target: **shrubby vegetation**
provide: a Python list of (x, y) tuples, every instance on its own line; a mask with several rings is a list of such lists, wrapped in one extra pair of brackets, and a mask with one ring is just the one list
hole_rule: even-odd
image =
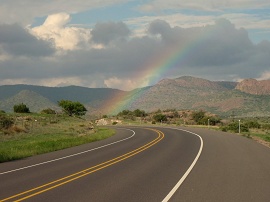
[(68, 100), (60, 100), (62, 101), (58, 101), (58, 105), (62, 108), (65, 113), (70, 116), (82, 116), (86, 114), (87, 110), (84, 105), (79, 102), (75, 102)]
[[(221, 127), (221, 130), (225, 132), (233, 132), (238, 133), (239, 131), (239, 122), (230, 122), (228, 125), (224, 126)], [(249, 132), (249, 129), (246, 124), (240, 123), (240, 128), (241, 132)]]
[(156, 113), (153, 117), (153, 119), (157, 122), (166, 122), (167, 120), (167, 119), (166, 115), (159, 113), (157, 115)]
[(136, 117), (146, 117), (147, 115), (147, 113), (143, 110), (137, 109), (133, 111), (128, 110), (124, 110), (118, 113), (117, 116), (123, 117), (125, 119), (135, 120)]
[(23, 103), (17, 105), (16, 106), (15, 104), (13, 108), (15, 113), (30, 113), (30, 111), (28, 107)]
[(11, 127), (14, 123), (14, 122), (13, 118), (11, 118), (5, 115), (1, 114), (0, 115), (0, 130), (5, 129), (7, 129)]
[(56, 114), (56, 111), (50, 108), (46, 108), (48, 109), (44, 109), (39, 113), (44, 114)]
[(212, 116), (206, 115), (206, 112), (201, 110), (200, 111), (196, 111), (192, 112), (192, 116), (191, 114), (193, 120), (194, 120), (196, 124), (201, 125), (208, 125), (208, 119), (209, 121), (209, 125), (215, 125), (221, 122), (221, 119), (220, 118), (216, 116)]

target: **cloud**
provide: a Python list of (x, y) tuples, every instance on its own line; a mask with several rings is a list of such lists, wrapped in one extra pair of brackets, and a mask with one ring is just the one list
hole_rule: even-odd
[(51, 41), (54, 43), (56, 48), (59, 48), (65, 50), (71, 50), (76, 49), (87, 46), (90, 39), (90, 30), (82, 28), (72, 27), (68, 27), (67, 25), (70, 20), (70, 15), (66, 13), (59, 13), (57, 14), (49, 15), (43, 24), (40, 26), (35, 27), (31, 29), (32, 33), (38, 37), (44, 40)]
[(147, 82), (143, 83), (140, 83), (142, 82), (138, 80), (126, 79), (120, 79), (116, 77), (112, 77), (112, 78), (105, 79), (104, 82), (107, 87), (112, 88), (126, 90), (128, 91), (129, 90), (137, 88), (141, 86), (146, 86), (147, 84)]
[(129, 27), (128, 29), (127, 25), (122, 22), (114, 23), (116, 22), (110, 22), (106, 23), (97, 23), (91, 32), (92, 36), (92, 41), (95, 43), (103, 44), (106, 45), (115, 40), (124, 40), (129, 36), (130, 32)]
[(159, 0), (153, 0), (148, 3), (148, 2), (143, 5), (139, 6), (141, 10), (150, 12), (151, 11), (156, 11), (170, 9), (174, 10), (179, 9), (193, 9), (198, 10), (215, 11), (219, 11), (227, 9), (247, 9), (262, 8), (269, 7), (270, 5), (269, 1), (267, 0), (259, 0), (255, 1), (249, 0), (230, 0), (222, 1), (204, 0), (203, 3), (199, 1), (195, 0), (188, 0), (190, 1), (182, 0), (169, 0), (165, 1)]
[[(6, 30), (6, 34), (0, 34), (0, 54), (7, 52), (15, 55), (10, 49), (5, 48), (4, 44), (23, 43), (27, 41), (34, 44), (41, 43), (37, 48), (41, 48), (50, 42), (44, 42), (45, 39), (61, 45), (56, 36), (62, 36), (63, 41), (62, 50), (67, 41), (72, 41), (72, 48), (60, 54), (52, 54), (48, 57), (34, 57), (36, 53), (29, 51), (21, 57), (13, 57), (0, 61), (0, 76), (1, 84), (13, 82), (26, 82), (48, 86), (77, 85), (92, 87), (104, 87), (117, 88), (125, 90), (131, 90), (135, 88), (155, 84), (151, 78), (156, 76), (157, 81), (165, 77), (175, 78), (184, 75), (196, 76), (214, 80), (232, 80), (244, 78), (252, 78), (267, 77), (270, 65), (269, 57), (270, 53), (270, 42), (264, 41), (258, 44), (252, 43), (246, 30), (242, 28), (238, 28), (228, 20), (222, 19), (204, 26), (185, 27), (177, 26), (162, 20), (155, 20), (148, 25), (144, 36), (134, 36), (128, 34), (129, 29), (125, 23), (114, 22), (100, 23), (93, 29), (91, 38), (91, 29), (76, 29), (74, 33), (68, 25), (69, 15), (57, 14), (48, 18), (41, 27), (52, 27), (54, 33), (49, 30), (40, 32), (49, 34), (46, 38), (38, 40), (43, 35), (37, 35), (37, 39), (18, 25), (15, 29), (0, 29)], [(66, 28), (72, 34), (77, 41), (61, 35)], [(102, 48), (93, 48), (92, 43), (103, 43)], [(113, 30), (101, 36), (97, 35), (104, 30)], [(90, 41), (84, 40), (85, 33), (90, 34)], [(17, 33), (24, 33), (27, 38), (23, 35)], [(102, 29), (97, 28), (100, 25)]]
[(94, 1), (78, 0), (74, 1), (60, 0), (41, 0), (43, 1), (31, 0), (1, 0), (0, 9), (0, 21), (9, 24), (18, 23), (23, 25), (27, 25), (32, 24), (36, 17), (42, 17), (56, 13), (66, 12), (67, 13), (77, 13), (79, 12), (102, 7), (117, 4), (124, 2), (124, 0), (102, 0)]
[(42, 56), (49, 56), (53, 54), (54, 50), (50, 42), (38, 39), (28, 32), (27, 30), (16, 24), (9, 25), (5, 24), (0, 24), (0, 46), (3, 52), (5, 52), (10, 55), (19, 56), (37, 57)]
[(264, 72), (260, 75), (261, 76), (255, 79), (259, 80), (270, 80), (270, 71), (266, 71)]

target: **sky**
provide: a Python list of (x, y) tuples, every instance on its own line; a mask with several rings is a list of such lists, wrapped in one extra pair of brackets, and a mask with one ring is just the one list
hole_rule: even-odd
[(246, 78), (254, 78), (260, 80), (270, 80), (270, 0), (206, 0), (202, 1), (192, 0), (75, 0), (0, 0), (0, 85), (25, 84), (47, 86), (66, 86), (73, 85), (94, 88), (113, 88), (127, 91), (146, 86), (153, 85), (165, 78), (177, 78), (183, 76), (191, 76), (218, 81), (240, 81)]

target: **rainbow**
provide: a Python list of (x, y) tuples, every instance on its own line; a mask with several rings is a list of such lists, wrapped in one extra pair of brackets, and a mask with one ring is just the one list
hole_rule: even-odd
[[(192, 56), (192, 54), (196, 49), (200, 48), (200, 45), (212, 36), (213, 31), (212, 33), (211, 29), (206, 29), (201, 36), (192, 41), (187, 42), (179, 46), (175, 45), (169, 48), (164, 50), (158, 54), (157, 54), (145, 62), (142, 68), (144, 71), (138, 72), (140, 73), (134, 77), (143, 80), (148, 79), (148, 84), (151, 85), (157, 83), (161, 78), (165, 78), (170, 70), (173, 71), (173, 68), (180, 68), (185, 62), (188, 58)], [(120, 93), (112, 98), (103, 106), (105, 110), (110, 114), (115, 114), (120, 111), (126, 106), (129, 106), (141, 97), (143, 92), (138, 90), (137, 92), (127, 93)], [(132, 95), (132, 99), (130, 98)]]

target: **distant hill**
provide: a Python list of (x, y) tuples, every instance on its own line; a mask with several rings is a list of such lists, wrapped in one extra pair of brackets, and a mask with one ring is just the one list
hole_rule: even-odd
[(241, 90), (239, 91), (245, 92), (250, 94), (259, 95), (270, 95), (270, 80), (266, 80), (258, 81), (255, 79), (246, 79), (237, 84), (236, 89)]
[(154, 111), (160, 109), (202, 109), (217, 114), (227, 116), (232, 114), (248, 116), (261, 116), (270, 115), (270, 95), (256, 95), (245, 93), (232, 87), (237, 85), (237, 83), (231, 82), (216, 82), (198, 78), (190, 77), (182, 77), (175, 79), (165, 79), (147, 89), (142, 89), (140, 98), (130, 102), (129, 108), (134, 109), (138, 108), (143, 109), (147, 109), (150, 111)]
[(3, 109), (7, 111), (13, 110), (13, 106), (22, 103), (27, 104), (27, 107), (29, 107), (31, 112), (39, 112), (43, 109), (49, 108), (57, 110), (59, 110), (59, 108), (56, 104), (52, 102), (48, 99), (32, 91), (28, 90), (23, 90), (11, 97), (6, 99), (0, 103), (1, 109)]
[[(41, 104), (38, 106), (32, 102), (39, 103), (47, 103), (48, 107), (53, 106), (57, 106), (57, 102), (63, 99), (68, 100), (74, 101), (78, 101), (84, 104), (95, 103), (99, 103), (109, 99), (114, 96), (120, 94), (126, 93), (127, 92), (115, 89), (105, 88), (89, 88), (76, 86), (58, 87), (32, 86), (34, 85), (4, 85), (0, 87), (0, 109), (8, 112), (13, 111), (13, 106), (22, 102), (26, 104), (30, 109), (30, 111), (34, 112), (38, 112), (42, 110), (47, 104)], [(28, 91), (28, 95), (26, 92), (24, 91)], [(37, 101), (42, 100), (44, 101)]]
[(48, 87), (25, 85), (20, 85), (0, 86), (0, 109), (7, 111), (12, 111), (14, 105), (23, 102), (34, 112), (38, 112), (48, 107), (57, 109), (57, 101), (64, 99), (82, 102), (87, 108), (89, 114), (93, 113), (98, 114), (116, 113), (124, 109), (134, 110), (141, 109), (149, 112), (157, 110), (174, 109), (182, 110), (183, 109), (202, 109), (210, 112), (216, 114), (227, 116), (234, 114), (238, 116), (270, 116), (270, 93), (268, 90), (268, 81), (261, 82), (254, 80), (249, 80), (238, 83), (237, 82), (217, 81), (211, 81), (199, 78), (185, 76), (174, 79), (163, 79), (155, 85), (133, 90), (128, 92), (115, 89), (105, 88), (88, 88), (76, 86), (62, 87)]

